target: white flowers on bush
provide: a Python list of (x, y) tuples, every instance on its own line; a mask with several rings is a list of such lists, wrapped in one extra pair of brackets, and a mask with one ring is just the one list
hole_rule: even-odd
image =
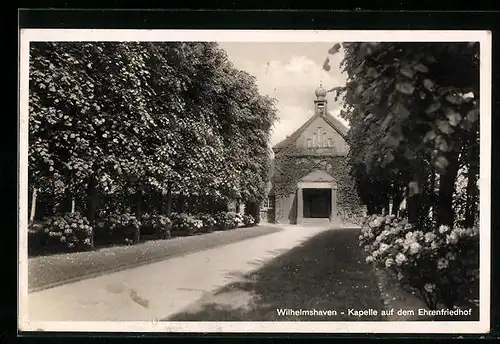
[(459, 239), (459, 235), (458, 232), (454, 231), (453, 231), (448, 235), (446, 237), (446, 243), (449, 244), (455, 244), (457, 243)]
[(388, 268), (392, 267), (395, 263), (394, 259), (390, 258), (387, 258), (385, 262), (385, 266)]
[(386, 252), (390, 247), (390, 245), (383, 243), (381, 243), (379, 248), (379, 252), (382, 253)]
[(445, 258), (439, 258), (437, 262), (437, 269), (439, 270), (446, 269), (449, 265), (449, 261)]
[(436, 285), (432, 283), (426, 283), (424, 286), (424, 288), (427, 292), (431, 293), (436, 289)]
[(431, 250), (437, 250), (440, 246), (437, 241), (432, 241), (430, 246)]
[(409, 252), (411, 255), (415, 255), (415, 254), (419, 253), (422, 247), (418, 242), (412, 242), (409, 247)]
[[(374, 215), (366, 218), (359, 237), (360, 245), (366, 253), (366, 262), (389, 270), (395, 274), (400, 283), (413, 288), (426, 300), (444, 299), (444, 295), (447, 291), (463, 283), (468, 283), (477, 278), (479, 265), (477, 255), (479, 234), (477, 228), (460, 228), (443, 225), (418, 230), (404, 219), (397, 219), (388, 216), (382, 217)], [(435, 294), (430, 296), (425, 294)]]
[(429, 232), (425, 233), (425, 242), (427, 243), (431, 243), (436, 237), (436, 235), (432, 232)]
[(385, 218), (381, 216), (375, 219), (370, 223), (370, 227), (374, 228), (379, 227), (385, 222)]
[(398, 266), (402, 265), (407, 259), (405, 255), (403, 253), (399, 252), (396, 256), (395, 261)]
[(442, 234), (448, 232), (450, 229), (450, 227), (445, 225), (441, 225), (439, 228), (439, 233)]

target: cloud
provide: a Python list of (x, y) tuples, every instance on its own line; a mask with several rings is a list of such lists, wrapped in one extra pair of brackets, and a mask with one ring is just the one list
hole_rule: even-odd
[(313, 111), (311, 110), (304, 111), (304, 108), (300, 106), (294, 106), (286, 105), (280, 108), (280, 118), (278, 122), (274, 124), (271, 142), (273, 146), (283, 140), (297, 129), (304, 123), (313, 115)]
[[(327, 49), (323, 44), (312, 50), (310, 44), (307, 48), (299, 47), (300, 43), (290, 43), (290, 45), (273, 46), (265, 45), (260, 46), (257, 42), (253, 46), (239, 45), (237, 49), (231, 46), (228, 42), (222, 47), (226, 48), (229, 57), (236, 67), (241, 69), (256, 77), (258, 87), (261, 94), (266, 94), (277, 99), (277, 107), (279, 111), (279, 120), (274, 127), (272, 137), (272, 145), (276, 144), (301, 126), (313, 113), (315, 96), (314, 92), (321, 82), (325, 89), (328, 89), (345, 84), (346, 78), (339, 67), (343, 55), (339, 54), (329, 57), (332, 68), (328, 72), (322, 69), (323, 62), (327, 55)], [(329, 112), (338, 118), (341, 104), (335, 102), (332, 94), (327, 95)]]

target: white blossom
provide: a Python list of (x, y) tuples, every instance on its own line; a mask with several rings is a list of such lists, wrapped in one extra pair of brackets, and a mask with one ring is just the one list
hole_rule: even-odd
[(425, 235), (425, 242), (429, 243), (433, 241), (436, 237), (436, 235), (435, 234), (431, 232), (427, 232)]
[(381, 243), (379, 248), (379, 252), (382, 253), (386, 251), (390, 248), (390, 245), (383, 243)]
[(446, 225), (441, 225), (439, 228), (439, 232), (442, 234), (448, 232), (450, 229), (450, 227)]
[(424, 285), (424, 289), (428, 292), (431, 293), (435, 290), (436, 286), (436, 285), (432, 283), (433, 284), (429, 283), (427, 283)]
[(399, 252), (396, 256), (395, 260), (397, 265), (399, 266), (408, 259), (406, 257), (403, 253)]
[(412, 242), (409, 247), (410, 251), (410, 254), (413, 255), (417, 254), (420, 250), (421, 249), (421, 245), (417, 242)]
[(449, 265), (449, 261), (445, 258), (440, 258), (437, 263), (437, 266), (438, 270), (446, 269)]
[(447, 235), (446, 240), (447, 244), (455, 244), (457, 243), (459, 238), (456, 232), (452, 232), (451, 234)]
[(395, 264), (394, 259), (390, 258), (388, 258), (387, 260), (386, 258), (385, 265), (388, 269), (389, 268)]

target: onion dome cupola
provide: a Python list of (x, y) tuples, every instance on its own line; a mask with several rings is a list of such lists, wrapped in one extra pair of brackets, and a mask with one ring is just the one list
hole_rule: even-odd
[(327, 99), (326, 101), (327, 90), (321, 86), (323, 85), (321, 83), (320, 86), (315, 90), (316, 100), (314, 101), (315, 105), (315, 113), (321, 115), (326, 115), (327, 111)]

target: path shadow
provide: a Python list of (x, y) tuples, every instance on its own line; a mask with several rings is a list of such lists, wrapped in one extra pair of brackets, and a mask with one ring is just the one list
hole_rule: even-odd
[[(381, 311), (384, 307), (380, 295), (375, 276), (370, 266), (364, 263), (361, 251), (358, 246), (358, 231), (350, 229), (344, 230), (337, 230), (321, 233), (283, 254), (273, 259), (256, 271), (245, 275), (239, 276), (240, 280), (204, 297), (180, 312), (164, 320), (177, 321), (292, 321), (296, 320), (317, 321), (375, 321), (383, 319), (377, 316), (356, 317), (348, 314), (348, 308), (360, 310), (375, 309)], [(337, 315), (332, 316), (286, 315), (279, 315), (277, 309), (337, 311)]]

